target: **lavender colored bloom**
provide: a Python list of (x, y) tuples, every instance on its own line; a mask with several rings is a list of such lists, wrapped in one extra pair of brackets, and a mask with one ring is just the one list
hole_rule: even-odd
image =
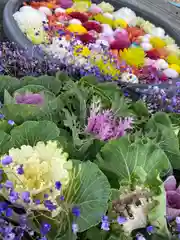
[(16, 99), (16, 103), (19, 104), (26, 104), (41, 105), (44, 103), (44, 96), (43, 98), (42, 94), (36, 93), (27, 93), (25, 94), (18, 95), (14, 98)]
[(41, 226), (41, 227), (40, 231), (42, 236), (47, 235), (47, 234), (51, 229), (51, 225), (47, 223), (43, 223)]
[(77, 207), (73, 207), (72, 210), (72, 214), (77, 217), (81, 216), (80, 215), (80, 209)]
[(18, 193), (12, 190), (11, 192), (10, 190), (9, 197), (9, 201), (13, 203), (15, 203), (19, 198), (19, 197)]
[(17, 173), (20, 175), (24, 174), (23, 164), (22, 166), (21, 164), (21, 166), (17, 168)]
[(21, 196), (23, 201), (26, 203), (30, 203), (30, 192), (26, 191), (24, 192), (22, 192)]
[(124, 217), (118, 216), (117, 219), (118, 224), (121, 224), (119, 225), (126, 223), (127, 221), (128, 220)]
[(13, 183), (11, 181), (7, 180), (6, 181), (4, 185), (7, 189), (13, 189)]
[(176, 180), (174, 176), (169, 176), (164, 183), (164, 185), (166, 192), (166, 198), (167, 202), (166, 204), (167, 216), (170, 217), (175, 218), (180, 215), (180, 186), (178, 187), (176, 187)]
[(78, 234), (77, 233), (79, 229), (78, 225), (75, 223), (73, 223), (72, 226), (72, 231), (74, 234)]
[(7, 165), (11, 164), (13, 160), (12, 161), (12, 157), (7, 155), (7, 156), (4, 157), (1, 161), (2, 165), (6, 166)]
[(13, 120), (8, 120), (8, 124), (13, 126), (15, 123)]
[(128, 118), (124, 119), (115, 117), (112, 111), (113, 110), (107, 110), (100, 112), (96, 113), (98, 112), (91, 111), (90, 116), (88, 119), (88, 123), (86, 128), (86, 132), (94, 135), (99, 139), (105, 141), (112, 139), (116, 139), (120, 137), (125, 135), (127, 130), (130, 129), (132, 129), (132, 118)]
[(57, 208), (56, 205), (55, 205), (49, 200), (45, 200), (44, 202), (44, 206), (50, 211), (52, 211), (56, 209)]
[(6, 217), (11, 217), (12, 216), (12, 212), (13, 212), (11, 208), (7, 208), (5, 215), (6, 213)]
[(60, 190), (62, 185), (60, 181), (56, 181), (55, 186), (56, 189), (59, 190)]
[(101, 225), (101, 229), (105, 231), (109, 231), (111, 229), (109, 228), (110, 224), (108, 218), (108, 216), (103, 216), (102, 219)]

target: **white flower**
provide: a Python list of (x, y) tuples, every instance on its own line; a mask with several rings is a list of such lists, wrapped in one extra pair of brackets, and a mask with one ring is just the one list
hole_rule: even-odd
[(96, 5), (101, 8), (101, 9), (104, 13), (107, 12), (112, 13), (114, 11), (114, 7), (110, 4), (106, 2), (102, 1), (104, 2), (99, 3), (101, 4)]
[(117, 19), (122, 19), (126, 21), (129, 26), (136, 26), (137, 17), (136, 16), (135, 11), (134, 13), (131, 9), (124, 7), (113, 13), (114, 18)]
[[(62, 190), (66, 188), (69, 182), (70, 176), (70, 171), (72, 168), (72, 162), (67, 160), (68, 154), (62, 151), (64, 150), (58, 146), (56, 141), (48, 141), (46, 145), (44, 142), (39, 142), (33, 147), (24, 145), (20, 148), (13, 148), (9, 150), (9, 156), (12, 156), (13, 161), (10, 165), (2, 167), (7, 176), (8, 180), (12, 182), (14, 186), (14, 190), (21, 194), (22, 192), (27, 191), (29, 192), (32, 200), (37, 197), (42, 203), (44, 199), (44, 194), (48, 194), (50, 199), (54, 202), (56, 202), (56, 197), (60, 195), (61, 190), (57, 190), (55, 184), (59, 181), (62, 185)], [(17, 170), (21, 166), (23, 169), (23, 174), (18, 174)]]
[(178, 46), (179, 45), (173, 44), (169, 44), (171, 45), (167, 45), (166, 48), (166, 49), (169, 53), (170, 54), (180, 55), (179, 54), (180, 50)]

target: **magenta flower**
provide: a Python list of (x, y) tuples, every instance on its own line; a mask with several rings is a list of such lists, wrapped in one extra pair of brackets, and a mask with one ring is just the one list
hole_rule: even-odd
[(86, 128), (86, 132), (90, 133), (96, 136), (96, 138), (97, 138), (104, 141), (111, 139), (116, 139), (120, 137), (125, 135), (127, 130), (132, 128), (132, 118), (126, 118), (124, 119), (115, 117), (112, 111), (110, 110), (106, 110), (102, 112), (91, 111), (90, 116), (88, 119), (88, 123)]
[(176, 187), (177, 183), (176, 180), (174, 176), (169, 176), (164, 183), (164, 185), (166, 192), (166, 204), (167, 216), (171, 218), (177, 218), (175, 217), (180, 216), (180, 186)]
[(38, 93), (24, 93), (26, 94), (22, 94), (15, 96), (16, 102), (18, 104), (27, 104), (42, 105), (44, 103), (44, 99), (43, 95), (42, 95)]

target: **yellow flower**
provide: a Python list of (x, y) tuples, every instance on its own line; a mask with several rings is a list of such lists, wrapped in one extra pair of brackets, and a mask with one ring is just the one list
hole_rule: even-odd
[(168, 60), (166, 61), (170, 64), (175, 64), (180, 65), (180, 58), (179, 58), (175, 55), (169, 55), (166, 60)]
[(87, 12), (90, 6), (90, 5), (89, 1), (77, 1), (79, 2), (75, 2), (72, 7), (75, 11), (83, 12)]
[(27, 38), (32, 41), (33, 44), (37, 44), (48, 43), (48, 38), (46, 33), (41, 27), (38, 31), (38, 29), (30, 28), (31, 29), (27, 29), (26, 32)]
[(113, 20), (109, 18), (102, 15), (102, 14), (98, 14), (94, 16), (94, 20), (95, 20), (101, 23), (102, 24), (110, 24), (108, 25), (113, 26)]
[[(56, 182), (60, 182), (62, 185), (62, 190), (66, 188), (69, 182), (70, 176), (70, 171), (72, 168), (72, 162), (67, 160), (68, 154), (62, 151), (64, 150), (58, 146), (56, 141), (48, 141), (46, 145), (44, 142), (39, 142), (33, 147), (24, 145), (20, 148), (13, 148), (9, 150), (9, 154), (12, 158), (12, 163), (6, 166), (1, 165), (7, 177), (13, 184), (15, 191), (21, 194), (22, 192), (27, 191), (30, 193), (31, 199), (39, 199), (42, 203), (44, 199), (44, 194), (48, 194), (51, 201), (56, 202), (56, 198), (60, 195), (61, 191), (56, 189), (55, 184)], [(22, 166), (24, 173), (20, 175), (16, 172), (19, 166)], [(33, 200), (30, 204), (33, 205)], [(0, 158), (3, 159), (4, 157)]]
[(174, 70), (179, 73), (180, 73), (180, 66), (176, 64), (172, 64), (168, 66), (170, 67), (169, 68), (173, 69)]
[(128, 65), (132, 66), (141, 67), (144, 65), (145, 58), (145, 54), (143, 50), (144, 49), (138, 48), (128, 48), (130, 49), (125, 49), (122, 51), (120, 51), (120, 58), (125, 61)]
[(77, 45), (76, 47), (75, 45), (74, 52), (74, 56), (79, 56), (80, 55), (84, 57), (88, 57), (89, 56), (91, 52), (88, 47), (81, 45)]
[(73, 8), (67, 8), (66, 11), (67, 14), (71, 13), (75, 11)]
[(99, 6), (101, 8), (103, 12), (107, 12), (112, 13), (114, 11), (114, 7), (110, 4), (106, 2), (102, 1), (104, 2), (100, 2), (102, 3), (98, 4), (98, 8)]
[(118, 19), (114, 21), (113, 26), (115, 28), (121, 27), (122, 28), (127, 28), (127, 22), (123, 19)]
[(166, 46), (165, 40), (164, 42), (161, 38), (157, 37), (151, 37), (150, 40), (150, 42), (154, 48), (164, 48), (162, 47)]
[(114, 80), (117, 80), (119, 78), (120, 74), (120, 70), (118, 69), (117, 68), (115, 64), (111, 62), (110, 58), (108, 61), (108, 59), (104, 59), (104, 57), (98, 56), (98, 58), (95, 57), (94, 60), (94, 65), (96, 65), (104, 75), (108, 75), (113, 77)]
[(68, 30), (73, 33), (83, 34), (87, 33), (86, 27), (85, 29), (82, 25), (78, 24), (71, 24), (67, 27), (67, 31)]

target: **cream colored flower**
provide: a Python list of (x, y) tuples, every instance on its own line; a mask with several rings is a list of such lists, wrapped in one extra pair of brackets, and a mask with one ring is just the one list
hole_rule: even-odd
[[(9, 150), (9, 154), (12, 158), (12, 163), (6, 166), (1, 166), (6, 174), (8, 180), (12, 182), (14, 186), (14, 190), (20, 194), (25, 191), (30, 192), (31, 200), (38, 199), (43, 202), (44, 198), (44, 194), (48, 194), (49, 198), (52, 202), (56, 203), (56, 198), (61, 194), (61, 190), (65, 189), (69, 182), (70, 176), (70, 172), (72, 168), (72, 162), (67, 160), (68, 154), (62, 151), (64, 150), (58, 146), (56, 141), (48, 141), (46, 145), (44, 142), (38, 142), (35, 147), (27, 146), (21, 146), (21, 148), (13, 148)], [(61, 189), (56, 189), (56, 183), (59, 182), (63, 185)], [(21, 166), (23, 169), (23, 174), (18, 174), (17, 170)], [(0, 158), (3, 159), (4, 157)]]
[(101, 8), (101, 9), (105, 14), (107, 12), (112, 13), (114, 11), (114, 7), (110, 4), (106, 2), (102, 1), (104, 2), (99, 3), (101, 4), (96, 5)]

